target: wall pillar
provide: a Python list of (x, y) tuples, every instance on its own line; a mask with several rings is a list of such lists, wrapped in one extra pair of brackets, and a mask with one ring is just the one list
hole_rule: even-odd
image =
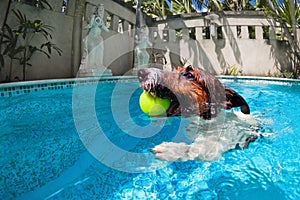
[(176, 31), (173, 29), (169, 29), (168, 36), (169, 34), (169, 42), (176, 42)]
[(162, 41), (163, 39), (163, 30), (165, 29), (165, 25), (161, 24), (159, 24), (157, 29), (158, 39), (157, 37), (158, 41)]
[(111, 26), (112, 30), (116, 31), (117, 32), (118, 32), (119, 18), (117, 15), (113, 15), (112, 18), (112, 25), (111, 23), (112, 27)]
[(270, 27), (269, 30), (269, 39), (272, 40), (276, 40), (276, 36), (275, 27)]
[[(124, 32), (128, 32), (130, 28), (130, 23), (128, 21), (124, 20), (123, 23), (123, 30)], [(129, 32), (128, 34), (130, 35)]]
[(248, 26), (241, 26), (241, 38), (244, 39), (249, 39)]
[(195, 28), (196, 40), (199, 41), (203, 40), (203, 28), (201, 27), (197, 27)]
[(255, 26), (255, 38), (259, 40), (262, 40), (263, 38), (263, 31), (262, 26)]
[[(72, 57), (71, 66), (72, 64), (71, 71), (71, 76), (76, 76), (77, 73), (79, 69), (81, 62), (81, 54), (82, 34), (82, 24), (85, 8), (85, 0), (76, 0), (75, 5), (75, 9), (73, 25), (72, 44)], [(72, 1), (68, 2), (70, 3), (74, 2)]]
[(224, 38), (227, 39), (231, 40), (237, 38), (237, 27), (235, 26), (224, 25), (223, 28), (224, 26), (224, 33), (225, 31)]
[(189, 40), (189, 29), (187, 28), (183, 28), (182, 31), (182, 39), (185, 40)]
[(296, 37), (297, 39), (296, 40), (299, 47), (300, 44), (300, 29), (297, 29), (296, 32)]

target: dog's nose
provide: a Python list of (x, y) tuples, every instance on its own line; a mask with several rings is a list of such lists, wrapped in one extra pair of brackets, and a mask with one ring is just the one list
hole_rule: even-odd
[(149, 73), (144, 69), (140, 69), (139, 71), (138, 69), (137, 75), (139, 80), (141, 81), (145, 79)]

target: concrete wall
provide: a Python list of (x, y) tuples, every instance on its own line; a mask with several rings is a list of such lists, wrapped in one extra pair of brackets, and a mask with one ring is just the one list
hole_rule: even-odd
[[(191, 15), (173, 16), (170, 18), (158, 19), (153, 24), (152, 39), (154, 34), (159, 35), (153, 40), (154, 48), (167, 50), (166, 58), (169, 62), (164, 68), (171, 69), (173, 65), (180, 65), (180, 60), (185, 59), (188, 63), (205, 69), (215, 74), (220, 74), (224, 73), (227, 67), (234, 65), (245, 75), (256, 75), (263, 76), (275, 74), (280, 71), (291, 70), (293, 64), (290, 58), (290, 54), (286, 39), (281, 41), (276, 39), (275, 31), (281, 27), (273, 21), (264, 17), (263, 13), (257, 12), (245, 12), (240, 14), (231, 12), (218, 13), (219, 18), (215, 20), (216, 26), (221, 27), (222, 33), (222, 38), (213, 37), (209, 35), (210, 39), (206, 39), (203, 30), (210, 25), (210, 21), (205, 19), (205, 15), (197, 14)], [(255, 28), (255, 39), (249, 38), (248, 26)], [(268, 27), (269, 31), (269, 37), (264, 40), (262, 27)], [(181, 39), (176, 38), (176, 33), (181, 32)], [(241, 31), (239, 36), (237, 32), (237, 26), (239, 26)], [(191, 36), (189, 32), (195, 32), (193, 39)]]
[[(32, 56), (31, 62), (32, 66), (28, 66), (26, 74), (28, 80), (39, 79), (58, 78), (67, 77), (71, 77), (71, 53), (72, 37), (68, 34), (72, 33), (73, 24), (73, 20), (72, 16), (66, 15), (63, 13), (59, 12), (58, 8), (54, 8), (57, 10), (52, 11), (45, 9), (41, 9), (21, 3), (17, 3), (13, 2), (10, 9), (18, 9), (24, 13), (29, 20), (41, 19), (44, 23), (55, 27), (52, 33), (53, 38), (52, 43), (57, 44), (58, 47), (62, 49), (64, 55), (60, 56), (54, 52), (52, 54), (50, 59), (41, 53), (37, 53)], [(12, 75), (11, 79), (13, 80), (17, 77), (22, 78), (22, 68), (18, 62), (14, 62), (12, 69)], [(0, 18), (1, 26), (2, 27), (4, 16), (7, 6), (7, 0), (0, 2), (1, 11), (2, 10)], [(15, 28), (17, 18), (16, 18), (12, 12), (9, 12), (7, 24)], [(1, 75), (0, 80), (4, 80), (8, 73), (8, 66), (10, 60), (6, 59), (6, 67), (1, 69)], [(36, 37), (34, 42), (42, 41), (44, 39), (41, 37)]]
[[(283, 40), (277, 40), (275, 32), (281, 27), (272, 20), (265, 18), (263, 14), (258, 12), (247, 12), (239, 13), (225, 12), (223, 13), (217, 13), (219, 17), (215, 22), (221, 28), (222, 38), (213, 37), (209, 34), (210, 39), (206, 39), (205, 34), (203, 30), (210, 25), (210, 21), (206, 19), (204, 14), (194, 14), (184, 15), (152, 20), (144, 16), (142, 20), (142, 25), (147, 24), (149, 28), (150, 32), (149, 36), (153, 44), (151, 52), (162, 52), (165, 56), (167, 63), (164, 68), (171, 69), (173, 65), (181, 65), (180, 60), (184, 59), (190, 64), (204, 68), (209, 71), (216, 74), (224, 73), (226, 69), (229, 65), (234, 65), (240, 69), (244, 75), (257, 75), (264, 76), (268, 74), (274, 74), (280, 71), (291, 70), (293, 63), (290, 58), (291, 53), (283, 34), (282, 36)], [(32, 66), (27, 67), (27, 80), (57, 78), (66, 78), (75, 76), (79, 66), (72, 66), (75, 55), (72, 49), (72, 43), (77, 40), (80, 44), (87, 33), (86, 30), (82, 30), (82, 36), (76, 38), (72, 35), (73, 29), (75, 6), (75, 1), (69, 1), (68, 8), (66, 13), (61, 13), (61, 0), (50, 1), (53, 6), (53, 10), (39, 9), (25, 4), (14, 2), (11, 9), (19, 9), (26, 14), (29, 19), (41, 19), (47, 24), (52, 25), (55, 29), (52, 34), (53, 38), (52, 42), (58, 45), (63, 51), (63, 55), (59, 56), (54, 52), (49, 60), (43, 55), (38, 53), (32, 57)], [(120, 75), (128, 72), (133, 66), (133, 59), (135, 16), (134, 10), (125, 6), (119, 0), (86, 0), (85, 9), (82, 27), (86, 26), (92, 13), (93, 13), (96, 5), (100, 3), (104, 4), (105, 10), (105, 18), (110, 21), (110, 31), (107, 33), (103, 33), (105, 52), (104, 64), (110, 68), (114, 75)], [(14, 62), (12, 72), (12, 80), (17, 76), (22, 78), (22, 68), (19, 64)], [(0, 5), (3, 12), (0, 12), (0, 25), (2, 25), (8, 0), (1, 0)], [(4, 80), (8, 73), (8, 66), (9, 62), (6, 62), (6, 67), (1, 69), (0, 81)], [(263, 38), (262, 26), (269, 26), (269, 39)], [(12, 26), (16, 23), (16, 19), (11, 11), (8, 18), (8, 23)], [(249, 39), (248, 26), (255, 28), (255, 39)], [(300, 42), (300, 33), (298, 29), (298, 39)], [(242, 31), (238, 34), (237, 27)], [(82, 59), (77, 55), (75, 59)], [(180, 35), (180, 39), (176, 38)]]
[[(41, 53), (34, 54), (31, 60), (32, 66), (28, 66), (26, 73), (27, 80), (61, 78), (67, 78), (76, 76), (76, 72), (80, 66), (73, 66), (74, 55), (72, 52), (72, 44), (75, 39), (81, 43), (87, 32), (86, 30), (82, 30), (82, 38), (72, 38), (75, 7), (75, 1), (69, 1), (67, 12), (62, 14), (61, 10), (62, 0), (51, 0), (50, 2), (54, 10), (40, 9), (26, 4), (15, 2), (12, 3), (11, 9), (19, 9), (31, 20), (40, 19), (46, 24), (53, 26), (55, 29), (52, 33), (53, 38), (52, 43), (55, 43), (63, 52), (63, 56), (58, 56), (54, 51), (49, 59)], [(108, 0), (86, 0), (85, 9), (82, 27), (86, 26), (92, 13), (94, 12), (95, 6), (101, 3), (104, 4), (105, 12), (105, 17), (110, 16), (110, 31), (107, 33), (103, 33), (104, 43), (105, 47), (104, 64), (111, 69), (114, 75), (124, 74), (132, 68), (133, 62), (133, 39), (135, 23), (135, 14), (134, 10), (125, 7), (116, 1)], [(13, 64), (11, 80), (13, 80), (17, 77), (22, 78), (22, 68), (16, 61)], [(3, 12), (0, 13), (0, 22), (1, 28), (3, 23), (6, 7), (7, 9), (8, 0), (0, 0), (0, 6)], [(6, 66), (0, 70), (0, 82), (5, 80), (9, 70), (9, 59), (6, 59)], [(16, 23), (16, 18), (12, 12), (9, 12), (8, 20), (7, 22), (12, 28)], [(145, 19), (143, 18), (141, 23), (145, 24)]]

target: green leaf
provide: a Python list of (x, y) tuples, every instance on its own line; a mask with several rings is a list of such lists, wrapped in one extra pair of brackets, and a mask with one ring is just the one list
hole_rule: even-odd
[(52, 6), (50, 4), (47, 0), (39, 0), (38, 3), (39, 4), (41, 8), (47, 8), (47, 7), (51, 10), (52, 10)]
[(15, 14), (18, 19), (20, 23), (21, 24), (25, 24), (27, 20), (25, 13), (24, 16), (21, 11), (18, 9), (16, 10), (18, 11), (12, 10), (14, 14)]
[(41, 20), (35, 20), (32, 24), (34, 29), (39, 29), (40, 28), (42, 24), (41, 25)]

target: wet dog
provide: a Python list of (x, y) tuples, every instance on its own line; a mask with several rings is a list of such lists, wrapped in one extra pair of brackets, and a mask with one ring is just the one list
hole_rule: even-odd
[[(169, 108), (166, 112), (167, 116), (183, 116), (192, 119), (190, 124), (187, 128), (188, 134), (193, 141), (193, 144), (165, 142), (157, 146), (152, 149), (155, 155), (159, 158), (165, 160), (189, 160), (193, 159), (206, 160), (213, 160), (219, 157), (223, 152), (237, 147), (237, 145), (242, 148), (249, 145), (249, 137), (253, 137), (255, 131), (250, 128), (247, 132), (244, 127), (252, 127), (255, 123), (250, 114), (250, 109), (244, 98), (232, 89), (226, 87), (213, 75), (199, 68), (189, 66), (185, 68), (179, 68), (174, 71), (165, 71), (155, 68), (146, 68), (138, 71), (138, 77), (142, 89), (148, 92), (154, 97), (166, 98), (170, 100), (171, 104)], [(241, 113), (237, 115), (233, 112), (222, 112), (222, 110), (229, 110), (234, 107), (240, 107)], [(231, 130), (232, 128), (243, 127), (243, 136), (239, 135), (241, 130)], [(229, 122), (232, 126), (225, 128), (224, 126)], [(225, 133), (224, 130), (230, 131), (230, 134)], [(210, 131), (206, 128), (208, 124)]]

